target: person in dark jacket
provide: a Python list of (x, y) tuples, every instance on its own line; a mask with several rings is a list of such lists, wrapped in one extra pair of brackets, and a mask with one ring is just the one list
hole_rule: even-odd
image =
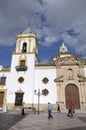
[(57, 109), (57, 113), (61, 113), (60, 105), (58, 103)]
[(26, 114), (24, 112), (25, 105), (25, 102), (23, 102), (22, 105), (22, 115)]

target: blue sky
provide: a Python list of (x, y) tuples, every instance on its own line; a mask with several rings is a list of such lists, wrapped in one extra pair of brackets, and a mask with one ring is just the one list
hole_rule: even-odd
[(0, 65), (10, 65), (11, 63), (11, 59), (13, 50), (15, 49), (16, 37), (19, 33), (24, 31), (28, 26), (28, 23), (30, 23), (31, 28), (33, 32), (37, 34), (39, 41), (39, 59), (44, 62), (46, 62), (51, 59), (50, 58), (58, 53), (59, 53), (59, 47), (61, 46), (62, 42), (64, 42), (70, 52), (76, 54), (76, 55), (81, 54), (82, 54), (85, 59), (86, 57), (86, 0), (2, 0), (4, 1), (0, 1)]

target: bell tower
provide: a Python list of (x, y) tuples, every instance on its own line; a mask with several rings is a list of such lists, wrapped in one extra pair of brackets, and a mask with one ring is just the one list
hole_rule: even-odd
[[(18, 97), (19, 99), (20, 98), (28, 104), (29, 103), (33, 104), (34, 87), (35, 68), (35, 65), (38, 61), (38, 40), (36, 34), (34, 34), (31, 30), (29, 26), (25, 31), (19, 34), (16, 38), (16, 45), (15, 50), (12, 55), (11, 67), (10, 74), (10, 75), (8, 79), (9, 85), (8, 97), (10, 100), (11, 103), (11, 98), (9, 98), (10, 94), (13, 89), (15, 90), (15, 92), (12, 97), (12, 100), (13, 98), (14, 102), (19, 102), (17, 98), (17, 97), (18, 94), (18, 96), (21, 94), (22, 91), (22, 97), (23, 95), (22, 99), (21, 97)], [(15, 103), (16, 106), (17, 103)], [(17, 94), (16, 96), (15, 94)]]
[[(16, 66), (16, 70), (18, 71), (22, 70), (20, 71), (27, 70), (27, 68), (29, 64), (28, 62), (30, 62), (34, 60), (34, 66), (36, 61), (37, 63), (38, 61), (38, 40), (36, 34), (34, 34), (31, 30), (29, 26), (25, 31), (19, 34), (16, 39), (16, 47), (14, 53), (13, 51), (13, 55), (12, 58), (13, 56), (12, 61), (12, 65), (13, 67), (15, 63), (14, 60), (14, 56), (17, 62), (15, 66)], [(31, 61), (28, 60), (29, 56), (31, 59)], [(31, 58), (32, 56), (33, 58), (33, 59)]]
[(30, 28), (29, 26), (25, 31), (19, 34), (16, 39), (16, 48), (15, 52), (16, 54), (21, 53), (21, 54), (26, 53), (35, 53), (33, 54), (38, 55), (38, 42), (36, 34), (32, 33), (31, 29)]

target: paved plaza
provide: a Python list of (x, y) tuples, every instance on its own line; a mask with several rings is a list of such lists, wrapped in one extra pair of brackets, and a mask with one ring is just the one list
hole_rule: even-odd
[(53, 119), (50, 119), (50, 121), (47, 117), (47, 112), (42, 112), (38, 115), (31, 112), (29, 114), (29, 112), (27, 113), (23, 116), (22, 116), (20, 111), (18, 112), (19, 111), (11, 112), (13, 111), (4, 113), (0, 112), (0, 130), (86, 130), (86, 113), (76, 113), (75, 112), (74, 117), (67, 117), (67, 113), (65, 112), (59, 114), (55, 112), (51, 113), (53, 114)]

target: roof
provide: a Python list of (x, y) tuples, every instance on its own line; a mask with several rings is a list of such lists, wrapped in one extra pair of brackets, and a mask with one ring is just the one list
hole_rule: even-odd
[(23, 34), (28, 34), (32, 32), (30, 27), (29, 27), (23, 32), (21, 33)]

